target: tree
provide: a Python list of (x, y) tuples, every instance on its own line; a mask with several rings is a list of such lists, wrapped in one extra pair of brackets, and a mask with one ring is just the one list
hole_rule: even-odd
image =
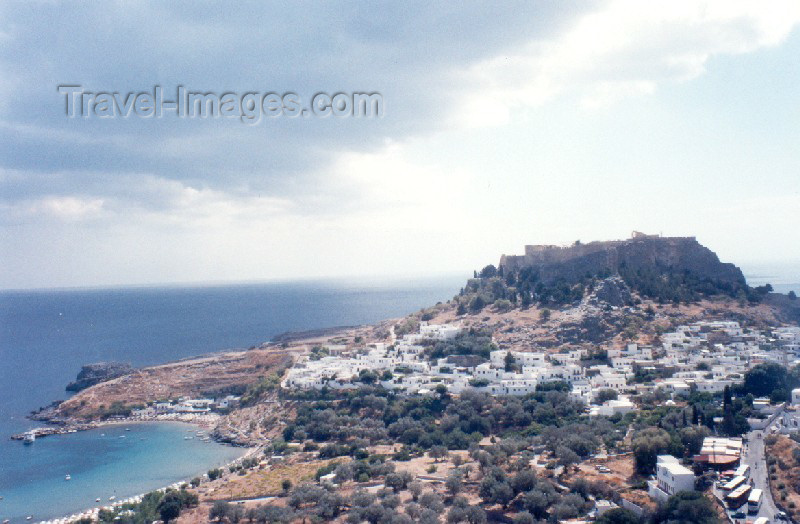
[(465, 508), (461, 507), (453, 506), (449, 511), (447, 515), (447, 522), (450, 524), (457, 524), (463, 522), (467, 520)]
[(493, 304), (498, 312), (505, 312), (509, 311), (513, 308), (513, 304), (511, 300), (505, 299), (496, 299)]
[(429, 456), (434, 457), (435, 462), (439, 462), (439, 460), (448, 456), (448, 450), (446, 446), (438, 445), (432, 447), (429, 451)]
[(547, 517), (547, 510), (553, 498), (548, 493), (541, 489), (535, 489), (522, 494), (521, 502), (524, 509), (532, 514), (536, 518), (541, 519)]
[(514, 370), (515, 360), (515, 359), (511, 351), (507, 351), (505, 356), (504, 359), (504, 363), (505, 367), (504, 368), (506, 372), (510, 372)]
[(166, 522), (176, 519), (180, 514), (181, 510), (185, 507), (197, 504), (198, 498), (196, 494), (185, 491), (168, 490), (157, 504), (156, 510), (163, 521)]
[(704, 438), (710, 434), (710, 431), (704, 426), (695, 425), (682, 428), (680, 431), (680, 435), (681, 441), (689, 455), (695, 455), (700, 452)]
[(723, 413), (721, 430), (724, 435), (732, 436), (736, 434), (736, 427), (733, 413), (732, 409), (729, 405), (725, 405)]
[(785, 367), (777, 363), (771, 362), (755, 366), (746, 373), (742, 387), (745, 393), (751, 393), (757, 397), (770, 396), (773, 392), (773, 390), (782, 388), (790, 391), (796, 384), (796, 377), (790, 376)]
[(484, 299), (477, 293), (470, 301), (469, 306), (469, 311), (473, 313), (479, 312), (485, 307), (486, 303)]
[(559, 446), (556, 450), (556, 455), (558, 460), (558, 464), (564, 467), (565, 473), (571, 465), (578, 463), (580, 461), (580, 457), (573, 450), (568, 447), (564, 446)]
[(394, 492), (398, 492), (405, 489), (407, 483), (405, 477), (398, 473), (391, 473), (386, 475), (384, 483), (387, 487), (391, 488)]
[(221, 477), (223, 473), (222, 469), (216, 468), (208, 471), (207, 474), (210, 480), (215, 480)]
[(668, 499), (666, 503), (658, 510), (654, 517), (655, 523), (669, 523), (676, 522), (691, 524), (716, 524), (720, 522), (714, 509), (711, 503), (702, 493), (694, 491), (684, 491), (676, 494)]
[(282, 491), (287, 492), (291, 489), (292, 485), (292, 484), (291, 480), (287, 479), (283, 479), (281, 483)]
[(797, 298), (795, 291), (791, 290), (788, 293), (788, 298), (791, 300), (796, 300)]
[(469, 524), (484, 524), (488, 521), (485, 511), (481, 508), (477, 506), (470, 506), (466, 508), (466, 519)]
[(463, 485), (462, 475), (459, 470), (455, 469), (448, 476), (445, 482), (445, 487), (450, 494), (454, 496), (461, 492)]
[(180, 515), (181, 508), (181, 504), (179, 500), (173, 498), (169, 500), (165, 497), (159, 505), (158, 510), (161, 520), (165, 522), (175, 519)]
[(422, 507), (433, 511), (438, 514), (442, 512), (444, 508), (444, 505), (440, 496), (436, 493), (431, 491), (427, 491), (419, 497), (419, 503)]
[(480, 274), (480, 278), (491, 278), (497, 276), (497, 270), (495, 266), (491, 264), (486, 266), (481, 270)]
[(650, 427), (639, 432), (632, 438), (632, 447), (635, 459), (636, 468), (639, 473), (646, 474), (652, 474), (655, 470), (656, 461), (659, 454), (666, 453), (670, 448), (671, 442), (671, 438), (668, 432), (662, 429)]
[(479, 486), (479, 494), (486, 503), (496, 503), (505, 506), (511, 501), (514, 496), (514, 492), (506, 477), (505, 473), (497, 467), (491, 467), (486, 473)]
[(209, 512), (209, 519), (213, 521), (214, 520), (222, 520), (227, 516), (231, 506), (228, 502), (222, 501), (216, 501)]
[(528, 469), (518, 472), (511, 482), (512, 486), (515, 493), (520, 493), (532, 490), (537, 484), (536, 474), (532, 470)]
[(419, 498), (423, 490), (422, 484), (418, 481), (414, 481), (409, 484), (408, 488), (412, 496), (412, 500), (416, 502)]
[(524, 511), (519, 513), (515, 516), (513, 520), (513, 524), (534, 524), (535, 520), (533, 516), (528, 511)]
[(609, 400), (618, 400), (618, 394), (615, 390), (611, 389), (602, 389), (596, 392), (594, 399), (594, 404), (601, 404)]
[(550, 319), (551, 315), (551, 311), (547, 308), (543, 308), (540, 313), (540, 319), (542, 322), (546, 322)]
[(366, 369), (362, 369), (359, 373), (359, 381), (365, 384), (374, 384), (378, 379), (378, 375), (374, 371)]
[(640, 520), (638, 516), (630, 510), (623, 508), (614, 508), (605, 512), (595, 520), (596, 524), (639, 524)]

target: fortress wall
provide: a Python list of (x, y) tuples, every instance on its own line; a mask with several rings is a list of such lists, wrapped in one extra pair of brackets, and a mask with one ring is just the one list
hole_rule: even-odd
[(542, 279), (569, 278), (608, 270), (614, 272), (618, 270), (623, 261), (629, 268), (682, 268), (702, 276), (733, 282), (744, 282), (740, 269), (732, 264), (722, 264), (715, 253), (698, 243), (695, 237), (662, 237), (650, 235), (640, 235), (628, 240), (596, 242), (566, 246), (540, 245), (525, 245), (525, 255), (503, 255), (499, 264), (509, 270), (518, 270), (525, 267), (535, 267)]

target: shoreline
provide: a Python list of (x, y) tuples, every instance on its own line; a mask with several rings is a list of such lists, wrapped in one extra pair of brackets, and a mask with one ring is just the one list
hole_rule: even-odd
[[(140, 502), (147, 493), (156, 492), (163, 492), (169, 489), (174, 489), (179, 490), (183, 486), (187, 485), (191, 479), (184, 479), (171, 484), (150, 490), (146, 493), (142, 493), (119, 500), (115, 500), (109, 504), (98, 506), (88, 508), (82, 511), (65, 516), (47, 520), (35, 521), (39, 524), (71, 524), (86, 518), (96, 519), (101, 510), (112, 510), (126, 504)], [(263, 451), (263, 446), (244, 448), (246, 451), (241, 456), (218, 467), (226, 471), (230, 466), (235, 465), (252, 456)], [(181, 421), (170, 421), (166, 420), (160, 422), (183, 422)], [(139, 421), (139, 423), (145, 423), (153, 421)], [(182, 423), (192, 424), (187, 422)]]
[[(251, 446), (242, 446), (216, 438), (213, 433), (213, 429), (222, 417), (218, 414), (164, 414), (153, 417), (137, 417), (89, 422), (62, 422), (59, 427), (47, 427), (35, 428), (28, 431), (46, 431), (43, 436), (63, 435), (117, 426), (167, 423), (182, 424), (202, 429), (208, 432), (209, 441), (232, 448), (242, 449), (244, 452), (238, 457), (216, 467), (222, 469), (227, 476), (229, 466), (238, 464), (246, 459), (263, 452), (265, 445)], [(117, 499), (64, 516), (43, 520), (33, 520), (41, 524), (71, 524), (86, 518), (91, 518), (96, 520), (100, 510), (112, 510), (125, 504), (141, 502), (142, 498), (148, 493), (158, 491), (164, 492), (169, 489), (179, 489), (183, 486), (188, 484), (193, 476), (139, 494)], [(17, 440), (18, 435), (14, 435), (10, 439)], [(205, 472), (196, 476), (204, 478)]]
[[(8, 437), (12, 440), (24, 440), (26, 434), (33, 433), (37, 439), (49, 436), (63, 435), (103, 428), (107, 426), (167, 422), (179, 422), (193, 425), (209, 431), (209, 437), (216, 442), (234, 447), (241, 447), (226, 441), (215, 438), (212, 431), (222, 415), (216, 414), (205, 414), (201, 415), (187, 414), (165, 414), (152, 417), (138, 417), (116, 418), (112, 420), (93, 421), (89, 422), (77, 421), (42, 421), (49, 425), (31, 429), (22, 433), (14, 434)], [(212, 417), (212, 419), (201, 419), (197, 417)]]

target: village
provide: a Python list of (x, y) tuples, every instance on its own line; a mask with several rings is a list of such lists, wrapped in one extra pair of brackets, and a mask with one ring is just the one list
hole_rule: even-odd
[[(788, 368), (800, 364), (800, 327), (780, 327), (764, 331), (743, 328), (737, 321), (700, 321), (680, 326), (660, 337), (661, 346), (629, 344), (622, 348), (600, 347), (594, 350), (524, 351), (497, 348), (489, 353), (488, 361), (466, 366), (464, 358), (429, 358), (430, 348), (438, 342), (452, 341), (466, 332), (460, 325), (420, 324), (419, 332), (397, 337), (392, 344), (373, 343), (357, 349), (338, 344), (315, 347), (309, 355), (301, 357), (285, 376), (282, 386), (291, 390), (352, 389), (369, 382), (408, 395), (460, 394), (469, 390), (486, 392), (494, 396), (525, 396), (533, 393), (543, 384), (558, 382), (569, 384), (569, 396), (585, 404), (589, 416), (623, 416), (638, 409), (632, 397), (656, 393), (666, 407), (681, 404), (692, 393), (720, 394), (743, 381), (747, 371), (760, 364), (773, 362)], [(761, 439), (768, 433), (791, 433), (800, 430), (800, 389), (791, 390), (790, 402), (771, 402), (769, 398), (753, 399), (753, 414), (747, 421), (751, 431), (739, 437), (706, 436), (698, 452), (688, 461), (669, 455), (658, 455), (654, 474), (647, 483), (647, 493), (655, 503), (663, 503), (678, 492), (696, 490), (700, 471), (711, 472), (715, 480), (712, 491), (734, 521), (744, 521), (744, 516), (759, 514), (764, 491), (769, 490), (764, 476), (751, 475), (759, 465), (765, 470), (763, 443), (749, 443), (748, 438)], [(783, 514), (770, 503), (769, 520), (779, 520)], [(617, 505), (598, 502), (596, 515)], [(599, 473), (612, 473), (606, 466), (596, 465)]]
[[(424, 356), (431, 343), (454, 339), (465, 330), (458, 326), (421, 323), (419, 332), (399, 337), (394, 344), (376, 343), (353, 349), (343, 345), (323, 345), (307, 356), (300, 357), (281, 383), (284, 388), (346, 389), (358, 387), (365, 373), (371, 372), (384, 388), (417, 395), (431, 394), (443, 387), (450, 393), (458, 394), (469, 388), (485, 391), (493, 395), (526, 395), (535, 392), (539, 384), (561, 380), (570, 384), (570, 395), (591, 405), (607, 390), (615, 391), (617, 398), (607, 400), (592, 408), (591, 414), (609, 416), (626, 413), (635, 409), (626, 394), (639, 394), (661, 390), (675, 398), (686, 396), (692, 391), (719, 393), (742, 380), (746, 371), (756, 365), (767, 362), (775, 362), (788, 367), (800, 363), (800, 327), (780, 327), (768, 333), (743, 329), (736, 321), (700, 321), (663, 334), (661, 348), (632, 343), (621, 349), (599, 347), (592, 354), (586, 349), (568, 350), (564, 352), (492, 350), (487, 361), (468, 367), (452, 356), (430, 360)], [(638, 374), (652, 376), (652, 380), (635, 380)], [(761, 407), (769, 411), (768, 402)]]

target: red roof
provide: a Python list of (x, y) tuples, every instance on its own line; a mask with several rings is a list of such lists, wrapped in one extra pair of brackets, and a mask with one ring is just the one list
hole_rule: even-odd
[(721, 465), (734, 463), (739, 460), (739, 457), (735, 455), (720, 455), (718, 454), (714, 455), (702, 454), (700, 455), (695, 455), (692, 459), (696, 462), (705, 462), (711, 464), (717, 464)]

